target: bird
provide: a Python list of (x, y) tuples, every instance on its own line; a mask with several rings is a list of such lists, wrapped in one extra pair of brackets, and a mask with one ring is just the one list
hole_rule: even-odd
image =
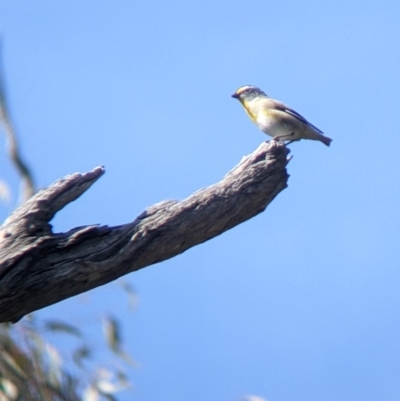
[(320, 141), (329, 147), (332, 139), (324, 135), (322, 131), (308, 121), (301, 115), (281, 102), (271, 98), (258, 87), (251, 85), (245, 85), (236, 90), (232, 97), (238, 99), (244, 108), (250, 118), (257, 126), (263, 132), (277, 140), (289, 141), (289, 143), (303, 139), (308, 139)]

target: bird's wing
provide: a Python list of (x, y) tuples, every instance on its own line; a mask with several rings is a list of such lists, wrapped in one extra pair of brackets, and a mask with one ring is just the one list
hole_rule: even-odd
[(310, 126), (311, 127), (318, 132), (322, 134), (323, 132), (318, 128), (312, 124), (301, 115), (294, 110), (290, 108), (284, 104), (276, 101), (275, 103), (275, 107), (279, 110), (283, 111), (290, 115), (294, 117), (306, 125)]

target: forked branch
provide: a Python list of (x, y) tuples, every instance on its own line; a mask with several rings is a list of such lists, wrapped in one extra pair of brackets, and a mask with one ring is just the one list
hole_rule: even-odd
[(258, 149), (246, 157), (219, 182), (206, 188), (201, 189), (182, 201), (163, 201), (148, 208), (133, 221), (124, 225), (113, 227), (94, 225), (75, 228), (65, 233), (53, 233), (50, 221), (58, 211), (81, 195), (105, 172), (100, 166), (85, 174), (72, 174), (58, 181), (35, 195), (17, 209), (4, 223), (0, 230), (0, 322), (16, 322), (26, 314), (112, 281), (126, 274), (173, 257), (192, 247), (210, 239), (262, 212), (281, 190), (286, 189), (288, 176), (286, 170), (288, 150), (282, 142), (271, 141), (260, 145)]

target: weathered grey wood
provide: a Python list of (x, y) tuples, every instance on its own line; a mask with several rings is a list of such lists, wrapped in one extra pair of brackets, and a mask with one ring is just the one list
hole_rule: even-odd
[(283, 143), (271, 141), (260, 145), (258, 149), (245, 158), (218, 183), (198, 191), (182, 201), (163, 201), (148, 208), (131, 223), (114, 227), (92, 225), (75, 228), (65, 233), (53, 233), (49, 222), (57, 212), (70, 202), (76, 199), (92, 185), (105, 171), (100, 167), (84, 174), (72, 174), (44, 189), (22, 205), (6, 220), (0, 230), (0, 322), (16, 322), (26, 314), (109, 282), (129, 273), (180, 254), (191, 247), (206, 241), (263, 211), (276, 195), (286, 187), (288, 176), (286, 169), (288, 151)]

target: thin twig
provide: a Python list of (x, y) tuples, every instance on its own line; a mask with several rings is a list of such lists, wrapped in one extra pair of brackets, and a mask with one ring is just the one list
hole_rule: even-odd
[(0, 121), (3, 125), (8, 147), (9, 156), (13, 164), (21, 177), (21, 188), (20, 199), (21, 203), (30, 198), (35, 192), (35, 187), (31, 171), (30, 170), (22, 158), (18, 144), (16, 131), (9, 112), (8, 107), (5, 88), (5, 75), (2, 60), (1, 41), (0, 43)]

